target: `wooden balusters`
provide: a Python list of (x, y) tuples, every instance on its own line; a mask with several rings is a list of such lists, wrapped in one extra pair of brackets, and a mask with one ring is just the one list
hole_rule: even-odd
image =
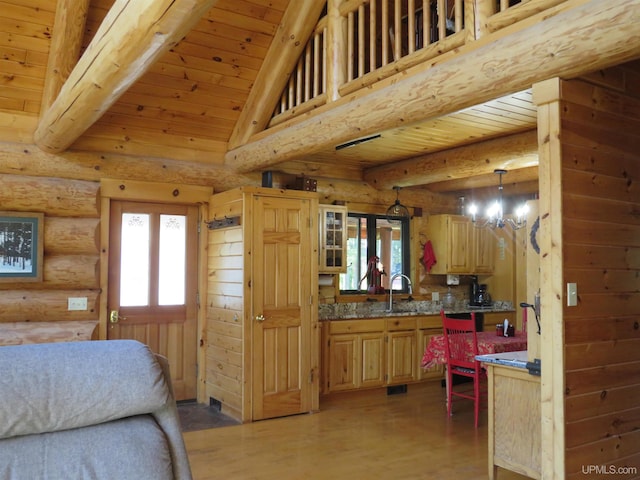
[(377, 0), (371, 0), (370, 3), (369, 35), (369, 70), (371, 71), (377, 68), (377, 30)]
[(322, 26), (316, 30), (303, 50), (303, 53), (298, 61), (294, 70), (281, 96), (280, 101), (275, 110), (274, 115), (281, 114), (305, 103), (317, 97), (326, 91), (327, 85), (325, 72), (327, 71), (326, 66), (326, 27)]
[(389, 37), (387, 33), (389, 30), (389, 23), (388, 2), (383, 0), (382, 5), (382, 27), (381, 31), (382, 45), (382, 66), (388, 65), (389, 61)]
[(432, 27), (431, 18), (431, 0), (422, 0), (422, 38), (421, 47), (424, 47), (432, 43), (431, 40), (431, 31)]
[[(518, 9), (518, 14), (492, 18), (495, 14), (529, 2), (529, 0), (382, 0), (331, 0), (327, 15), (319, 21), (314, 33), (305, 48), (277, 107), (271, 126), (324, 103), (334, 101), (347, 93), (367, 85), (469, 42), (477, 40), (487, 33), (502, 27), (536, 13), (532, 8)], [(545, 5), (549, 8), (565, 0), (546, 0)], [(388, 65), (393, 62), (399, 62), (392, 66)]]
[(365, 8), (363, 4), (358, 7), (358, 62), (358, 76), (364, 75), (365, 71), (365, 65), (364, 61), (365, 57)]
[(460, 32), (463, 28), (463, 20), (464, 16), (463, 5), (463, 0), (455, 0), (454, 7), (454, 14), (455, 32)]

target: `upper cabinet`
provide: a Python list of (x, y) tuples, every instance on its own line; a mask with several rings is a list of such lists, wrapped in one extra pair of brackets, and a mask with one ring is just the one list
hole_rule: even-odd
[(342, 273), (346, 272), (346, 257), (347, 237), (346, 233), (347, 221), (347, 207), (343, 206), (329, 205), (319, 205), (319, 215), (320, 219), (319, 226), (319, 253), (320, 257), (319, 262), (319, 273)]
[(428, 218), (426, 236), (431, 242), (437, 263), (432, 267), (430, 273), (435, 274), (491, 274), (494, 269), (494, 237), (490, 229), (475, 228), (468, 217), (459, 215), (433, 215)]
[(472, 273), (479, 274), (490, 274), (494, 272), (494, 256), (496, 236), (493, 230), (489, 228), (475, 228), (472, 223), (470, 227), (472, 242)]

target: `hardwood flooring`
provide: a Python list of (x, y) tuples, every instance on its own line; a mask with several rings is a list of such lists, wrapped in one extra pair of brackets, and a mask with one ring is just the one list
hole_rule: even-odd
[[(406, 394), (386, 395), (386, 390), (336, 394), (321, 398), (321, 408), (319, 412), (232, 426), (183, 433), (195, 480), (219, 479), (240, 480), (261, 479), (351, 479), (445, 479), (484, 480), (488, 478), (487, 453), (487, 410), (482, 411), (480, 425), (476, 431), (473, 427), (473, 402), (462, 401), (454, 405), (454, 415), (447, 419), (444, 390), (438, 381), (410, 386)], [(526, 478), (500, 468), (498, 480), (513, 480)]]

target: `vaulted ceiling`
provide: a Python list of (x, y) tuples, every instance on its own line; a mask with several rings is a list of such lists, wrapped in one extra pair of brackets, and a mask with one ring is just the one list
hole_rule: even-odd
[[(97, 120), (75, 138), (69, 148), (78, 151), (103, 151), (150, 157), (158, 157), (223, 166), (230, 146), (230, 140), (261, 71), (268, 71), (269, 49), (278, 49), (293, 19), (302, 17), (307, 31), (316, 24), (304, 16), (308, 11), (300, 12), (300, 0), (192, 0), (193, 9), (207, 7), (174, 43), (146, 66), (139, 57), (128, 68), (145, 70), (141, 77), (134, 71), (126, 73), (132, 84), (110, 84), (110, 76), (120, 74), (128, 66), (92, 65), (85, 72), (102, 72), (103, 78), (89, 78), (87, 83), (101, 89), (106, 85), (124, 89), (111, 104), (106, 99), (85, 106), (85, 110), (95, 109)], [(390, 189), (392, 185), (427, 188), (435, 192), (456, 192), (496, 185), (497, 179), (487, 167), (477, 168), (482, 160), (498, 158), (511, 171), (505, 182), (521, 186), (518, 191), (528, 193), (536, 190), (537, 168), (536, 109), (532, 101), (531, 88), (523, 88), (475, 105), (380, 130), (371, 139), (346, 148), (330, 141), (310, 153), (262, 168), (355, 180), (363, 180), (380, 189)], [(41, 117), (48, 113), (58, 121), (63, 114), (49, 111), (41, 102), (50, 57), (61, 53), (50, 49), (56, 15), (68, 0), (51, 1), (33, 0), (0, 0), (2, 10), (0, 28), (0, 57), (5, 73), (0, 94), (0, 110)], [(114, 6), (128, 4), (117, 0), (90, 0), (80, 50), (85, 51), (103, 23), (109, 23), (109, 15), (114, 16)], [(140, 39), (121, 37), (114, 51), (121, 51)], [(75, 104), (80, 105), (79, 96), (66, 106), (60, 105), (60, 112), (67, 112)], [(304, 0), (320, 13), (325, 2)], [(133, 25), (145, 24), (142, 17), (130, 19)], [(78, 82), (87, 80), (86, 75), (78, 75)], [(304, 44), (306, 37), (295, 41)], [(478, 162), (469, 162), (470, 155)], [(269, 87), (263, 82), (260, 89)]]

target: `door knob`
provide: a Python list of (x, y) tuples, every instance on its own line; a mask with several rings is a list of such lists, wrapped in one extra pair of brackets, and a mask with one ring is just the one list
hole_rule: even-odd
[(119, 322), (119, 320), (126, 320), (126, 317), (119, 316), (119, 314), (117, 310), (112, 310), (110, 313), (109, 319), (110, 323), (114, 324)]
[(264, 315), (260, 314), (255, 317), (255, 320), (259, 322), (263, 322), (265, 319)]

